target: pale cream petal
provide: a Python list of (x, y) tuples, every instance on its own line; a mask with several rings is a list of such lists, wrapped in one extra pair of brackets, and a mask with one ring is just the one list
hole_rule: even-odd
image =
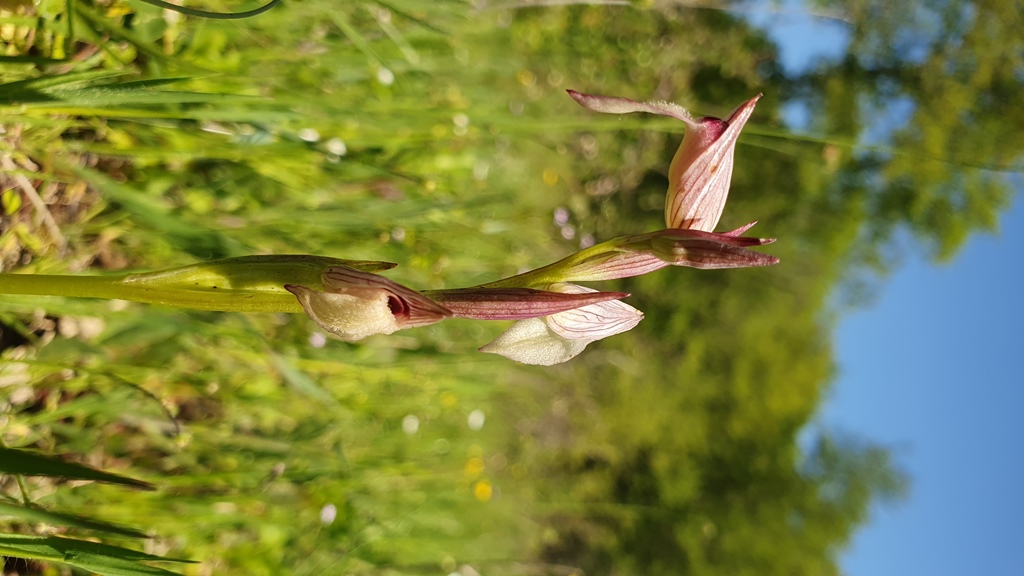
[[(617, 300), (613, 300), (585, 306), (545, 317), (546, 322), (554, 333), (564, 338), (574, 340), (582, 340), (588, 343), (630, 330), (636, 326), (643, 318), (643, 313), (634, 307)], [(596, 292), (592, 289), (568, 283), (560, 283), (548, 287), (553, 291), (567, 293), (583, 293)]]
[[(552, 365), (564, 362), (580, 354), (589, 343), (634, 328), (644, 316), (639, 310), (616, 300), (589, 305), (540, 318), (533, 318), (517, 322), (505, 332), (479, 351), (498, 354), (525, 364)], [(595, 293), (593, 289), (568, 283), (556, 283), (548, 287), (550, 291), (571, 294)]]
[(526, 364), (550, 366), (567, 361), (581, 353), (590, 341), (563, 338), (551, 331), (547, 323), (541, 317), (518, 321), (491, 342), (480, 348), (480, 352), (498, 354), (514, 361)]

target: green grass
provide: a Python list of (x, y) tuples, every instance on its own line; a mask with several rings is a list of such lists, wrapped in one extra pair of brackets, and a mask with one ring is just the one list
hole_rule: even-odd
[[(562, 199), (541, 178), (542, 167), (529, 161), (548, 146), (513, 137), (527, 130), (507, 115), (507, 97), (490, 80), (520, 91), (512, 72), (479, 58), (452, 77), (451, 58), (464, 58), (473, 24), (463, 6), (399, 5), (386, 21), (382, 5), (363, 7), (310, 2), (236, 24), (163, 17), (162, 12), (135, 5), (131, 30), (116, 17), (120, 9), (77, 3), (78, 50), (86, 59), (52, 67), (7, 63), (0, 92), (4, 114), (22, 137), (4, 139), (5, 152), (21, 164), (52, 212), (68, 248), (62, 253), (26, 203), (13, 210), (2, 243), (20, 272), (76, 272), (86, 265), (120, 269), (160, 268), (212, 258), (259, 253), (306, 253), (400, 261), (394, 276), (424, 289), (484, 282), (563, 255), (545, 222)], [(330, 341), (320, 349), (306, 343), (314, 327), (304, 316), (202, 314), (104, 302), (11, 297), (0, 303), (5, 326), (20, 327), (29, 344), (7, 349), (1, 370), (9, 392), (3, 436), (8, 445), (59, 453), (156, 484), (152, 495), (101, 485), (70, 486), (66, 472), (28, 476), (22, 485), (33, 509), (5, 508), (19, 531), (99, 536), (116, 545), (137, 546), (103, 521), (147, 532), (146, 551), (198, 560), (199, 565), (159, 566), (187, 573), (434, 573), (464, 564), (515, 573), (542, 536), (517, 492), (529, 472), (501, 452), (501, 440), (510, 428), (492, 394), (509, 364), (473, 352), (500, 328), (461, 320), (356, 346)], [(52, 41), (22, 49), (25, 55), (53, 57), (59, 9), (36, 33)], [(68, 565), (109, 573), (136, 561), (111, 548), (95, 553), (113, 563), (106, 568), (66, 560)], [(467, 428), (468, 413), (480, 408), (489, 420), (478, 433)], [(420, 423), (416, 434), (403, 433), (402, 421), (412, 414)], [(321, 523), (321, 509), (331, 504), (338, 512), (332, 524)], [(332, 153), (331, 137), (346, 143), (343, 157)], [(314, 143), (301, 138), (310, 126), (321, 135)], [(57, 199), (79, 194), (74, 211)], [(83, 515), (90, 520), (59, 521), (58, 515)], [(52, 552), (22, 555), (60, 561)]]

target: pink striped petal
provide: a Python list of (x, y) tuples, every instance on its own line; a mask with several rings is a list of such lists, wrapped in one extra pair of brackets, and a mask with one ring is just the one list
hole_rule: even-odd
[(665, 210), (666, 226), (670, 228), (679, 228), (712, 231), (719, 221), (727, 199), (731, 180), (735, 147), (740, 132), (749, 119), (761, 94), (742, 104), (724, 121), (716, 118), (703, 118), (686, 134), (670, 166), (669, 181)]

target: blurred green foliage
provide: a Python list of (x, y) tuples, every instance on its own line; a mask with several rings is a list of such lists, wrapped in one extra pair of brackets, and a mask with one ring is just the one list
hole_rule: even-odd
[[(927, 26), (864, 1), (844, 12), (854, 33), (848, 56), (796, 77), (783, 73), (773, 43), (734, 12), (678, 5), (545, 7), (411, 0), (349, 4), (314, 0), (283, 4), (261, 17), (233, 22), (198, 20), (133, 2), (4, 2), (0, 16), (4, 169), (0, 250), (3, 271), (37, 272), (161, 268), (212, 258), (258, 253), (301, 253), (398, 262), (393, 278), (424, 289), (477, 284), (552, 262), (590, 241), (660, 228), (668, 163), (683, 127), (662, 118), (600, 117), (576, 108), (562, 89), (681, 102), (696, 113), (722, 116), (757, 91), (766, 93), (740, 143), (724, 230), (756, 218), (783, 263), (770, 269), (701, 272), (673, 268), (617, 284), (647, 316), (635, 331), (596, 345), (565, 367), (531, 370), (473, 352), (503, 327), (458, 320), (360, 343), (323, 342), (305, 316), (192, 313), (119, 303), (12, 297), (0, 301), (0, 437), (8, 447), (72, 455), (73, 460), (157, 484), (152, 494), (43, 477), (0, 476), (4, 511), (23, 496), (42, 509), (140, 528), (152, 536), (143, 542), (101, 531), (103, 542), (200, 563), (161, 566), (191, 574), (449, 573), (530, 574), (837, 574), (836, 556), (877, 500), (899, 497), (906, 483), (884, 448), (840, 436), (821, 436), (801, 447), (797, 437), (812, 418), (833, 372), (830, 336), (836, 293), (892, 260), (892, 234), (907, 229), (948, 258), (973, 230), (991, 228), (1011, 194), (1004, 172), (1018, 169), (1023, 148), (1011, 96), (1020, 93), (1020, 54), (1012, 3), (927, 5), (946, 26), (911, 59), (894, 45)], [(5, 522), (6, 532), (96, 536), (81, 524), (41, 524), (37, 511)], [(791, 133), (780, 121), (782, 105), (796, 100), (810, 106), (813, 136)], [(912, 110), (906, 123), (886, 111), (895, 101)], [(870, 129), (892, 123), (869, 147), (859, 146)], [(10, 562), (7, 569), (32, 573), (41, 567)], [(203, 8), (238, 10), (224, 1)], [(552, 223), (560, 207), (569, 221)]]

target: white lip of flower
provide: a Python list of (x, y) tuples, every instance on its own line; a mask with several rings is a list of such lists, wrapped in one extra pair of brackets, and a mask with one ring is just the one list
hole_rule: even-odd
[(390, 334), (401, 329), (431, 324), (452, 316), (451, 311), (419, 293), (380, 276), (345, 267), (329, 267), (321, 276), (321, 281), (326, 291), (320, 291), (297, 285), (288, 285), (284, 287), (295, 295), (303, 309), (321, 328), (345, 341), (352, 342), (377, 334)]
[[(578, 308), (539, 318), (531, 318), (517, 322), (494, 340), (481, 348), (481, 352), (498, 354), (521, 363), (548, 366), (564, 362), (580, 354), (589, 343), (632, 329), (643, 319), (643, 313), (633, 307), (616, 300), (612, 300)], [(564, 293), (590, 293), (592, 289), (568, 283), (550, 285), (549, 290)]]
[(384, 290), (365, 290), (359, 295), (344, 293), (332, 293), (316, 291), (302, 286), (290, 285), (285, 287), (294, 294), (305, 311), (320, 327), (345, 341), (354, 342), (375, 334), (390, 334), (402, 328), (388, 306), (389, 296)]

